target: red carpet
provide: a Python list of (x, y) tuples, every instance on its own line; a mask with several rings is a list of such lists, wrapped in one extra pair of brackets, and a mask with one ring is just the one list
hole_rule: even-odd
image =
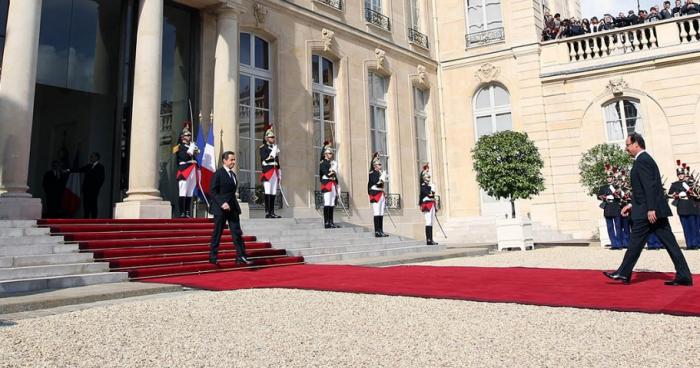
[(67, 242), (77, 242), (81, 252), (91, 252), (95, 260), (109, 263), (111, 271), (127, 272), (131, 280), (155, 277), (209, 273), (239, 269), (256, 269), (304, 263), (303, 257), (288, 256), (284, 249), (274, 249), (269, 242), (259, 242), (255, 236), (243, 235), (246, 251), (253, 264), (245, 267), (235, 264), (236, 255), (229, 229), (225, 230), (222, 237), (218, 265), (213, 265), (208, 263), (210, 241), (214, 223), (209, 219), (146, 219), (126, 220), (104, 219), (46, 219), (39, 221), (39, 225), (50, 228), (51, 234), (64, 237)]
[(658, 313), (689, 316), (700, 316), (700, 287), (666, 287), (663, 282), (672, 279), (673, 274), (653, 273), (635, 273), (631, 285), (622, 285), (606, 278), (598, 270), (576, 270), (554, 269), (406, 266), (380, 268), (331, 265), (300, 265), (280, 268), (261, 269), (254, 272), (227, 272), (211, 274), (158, 278), (147, 280), (151, 282), (176, 284), (211, 290), (230, 290), (254, 288), (285, 288), (435, 298), (468, 300), (473, 301), (514, 303), (547, 306)]

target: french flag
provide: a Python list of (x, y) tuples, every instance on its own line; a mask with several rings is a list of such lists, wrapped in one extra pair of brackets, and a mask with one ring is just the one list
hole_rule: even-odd
[[(201, 188), (205, 193), (201, 193), (200, 188), (196, 188), (197, 195), (204, 200), (204, 194), (209, 194), (211, 180), (216, 170), (216, 166), (214, 142), (213, 126), (210, 128), (206, 143), (204, 141), (204, 137), (202, 125), (201, 123), (198, 128), (197, 140), (196, 143), (199, 148), (200, 146), (200, 152), (197, 156), (196, 159), (199, 165), (200, 171), (200, 180)], [(201, 147), (205, 147), (202, 150)]]

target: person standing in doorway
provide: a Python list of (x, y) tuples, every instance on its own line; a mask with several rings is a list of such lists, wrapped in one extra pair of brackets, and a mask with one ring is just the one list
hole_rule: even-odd
[(82, 187), (83, 189), (83, 198), (84, 218), (97, 218), (98, 214), (98, 202), (99, 192), (105, 180), (105, 168), (100, 162), (100, 154), (97, 152), (93, 152), (89, 158), (90, 163), (75, 171), (85, 174)]
[(46, 198), (46, 218), (58, 218), (62, 216), (62, 206), (61, 202), (63, 193), (65, 189), (67, 179), (67, 175), (62, 168), (62, 163), (58, 160), (51, 161), (51, 169), (45, 173), (42, 181), (42, 185)]
[(176, 178), (178, 182), (179, 198), (179, 218), (187, 218), (191, 217), (190, 211), (191, 207), (193, 194), (197, 184), (197, 162), (195, 157), (199, 153), (199, 149), (196, 144), (192, 141), (192, 134), (186, 125), (182, 131), (180, 136), (181, 142), (177, 147), (176, 158), (178, 165), (178, 170), (176, 174)]
[(373, 213), (375, 237), (386, 237), (390, 236), (383, 232), (383, 219), (386, 203), (386, 199), (384, 191), (384, 185), (388, 180), (386, 172), (382, 170), (382, 164), (377, 151), (373, 155), (370, 168), (368, 183), (368, 193)]
[(281, 179), (281, 170), (279, 158), (280, 151), (276, 143), (276, 138), (271, 125), (269, 125), (264, 135), (264, 144), (259, 147), (260, 160), (261, 160), (262, 173), (260, 177), (264, 190), (266, 218), (280, 218), (281, 216), (275, 214), (275, 205), (276, 195)]
[(655, 233), (666, 249), (673, 262), (677, 274), (673, 280), (665, 282), (666, 285), (677, 286), (693, 286), (692, 276), (687, 263), (671, 229), (669, 218), (672, 213), (663, 189), (659, 169), (653, 158), (647, 153), (644, 138), (638, 133), (630, 133), (626, 140), (626, 152), (635, 159), (630, 175), (632, 190), (632, 202), (622, 209), (622, 213), (631, 213), (632, 222), (632, 230), (630, 244), (618, 269), (613, 272), (602, 272), (607, 277), (629, 285), (634, 267), (651, 232)]
[(420, 181), (421, 183), (419, 199), (419, 203), (421, 211), (424, 215), (425, 219), (425, 223), (426, 245), (438, 245), (438, 243), (433, 241), (433, 223), (435, 220), (437, 208), (435, 193), (431, 184), (431, 175), (429, 169), (429, 165), (426, 163), (423, 167), (423, 169), (420, 174)]
[(338, 183), (337, 176), (337, 163), (334, 159), (334, 152), (329, 142), (325, 140), (321, 152), (321, 158), (319, 166), (320, 186), (324, 201), (324, 228), (339, 228), (339, 226), (334, 223), (334, 215), (336, 197), (338, 193), (337, 188)]

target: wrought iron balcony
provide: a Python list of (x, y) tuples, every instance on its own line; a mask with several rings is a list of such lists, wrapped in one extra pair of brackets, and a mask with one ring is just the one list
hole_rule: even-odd
[(325, 5), (333, 8), (340, 11), (343, 11), (343, 0), (314, 0), (317, 2), (321, 3)]
[(420, 32), (413, 28), (409, 28), (408, 31), (408, 35), (409, 41), (424, 48), (429, 49), (429, 43), (428, 36)]
[[(344, 205), (346, 210), (350, 210), (350, 199), (349, 192), (342, 191), (340, 197), (336, 197), (336, 201), (335, 206), (342, 210), (342, 206)], [(315, 208), (318, 209), (324, 207), (324, 203), (323, 192), (319, 191), (315, 191)], [(342, 200), (342, 204), (341, 206), (340, 200)]]
[(502, 40), (505, 38), (504, 28), (495, 28), (484, 31), (472, 33), (466, 35), (466, 41), (467, 47), (472, 47)]
[(388, 209), (393, 210), (399, 210), (402, 208), (402, 204), (401, 195), (399, 194), (394, 193), (390, 193), (386, 195), (386, 205)]
[(366, 8), (365, 17), (366, 21), (389, 32), (391, 29), (390, 19), (386, 16), (381, 13), (374, 10), (370, 8)]

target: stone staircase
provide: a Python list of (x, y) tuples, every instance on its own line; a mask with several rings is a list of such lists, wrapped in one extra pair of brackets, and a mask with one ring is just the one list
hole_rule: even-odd
[(9, 294), (108, 283), (127, 281), (127, 274), (120, 272), (109, 272), (108, 263), (94, 262), (91, 253), (79, 253), (78, 245), (65, 242), (62, 236), (51, 236), (48, 228), (37, 227), (36, 221), (11, 220), (2, 220), (0, 224), (0, 297)]
[[(462, 218), (454, 218), (450, 219), (443, 224), (444, 229), (449, 238), (445, 239), (440, 231), (435, 232), (434, 238), (437, 242), (447, 244), (465, 244), (488, 243), (494, 244), (497, 242), (496, 229), (496, 223), (497, 219), (494, 217), (466, 217)], [(538, 243), (564, 241), (572, 240), (574, 238), (570, 235), (561, 233), (544, 224), (534, 221), (532, 222), (534, 241)]]
[(307, 263), (323, 263), (344, 262), (354, 259), (418, 254), (443, 250), (444, 246), (427, 246), (424, 240), (418, 240), (391, 235), (385, 238), (374, 238), (374, 232), (370, 229), (347, 223), (337, 223), (342, 227), (338, 229), (323, 229), (322, 219), (305, 219), (284, 218), (271, 220), (259, 219), (242, 220), (242, 227), (244, 232), (255, 233), (259, 240), (271, 242), (276, 247), (286, 249), (289, 255), (302, 256)]

